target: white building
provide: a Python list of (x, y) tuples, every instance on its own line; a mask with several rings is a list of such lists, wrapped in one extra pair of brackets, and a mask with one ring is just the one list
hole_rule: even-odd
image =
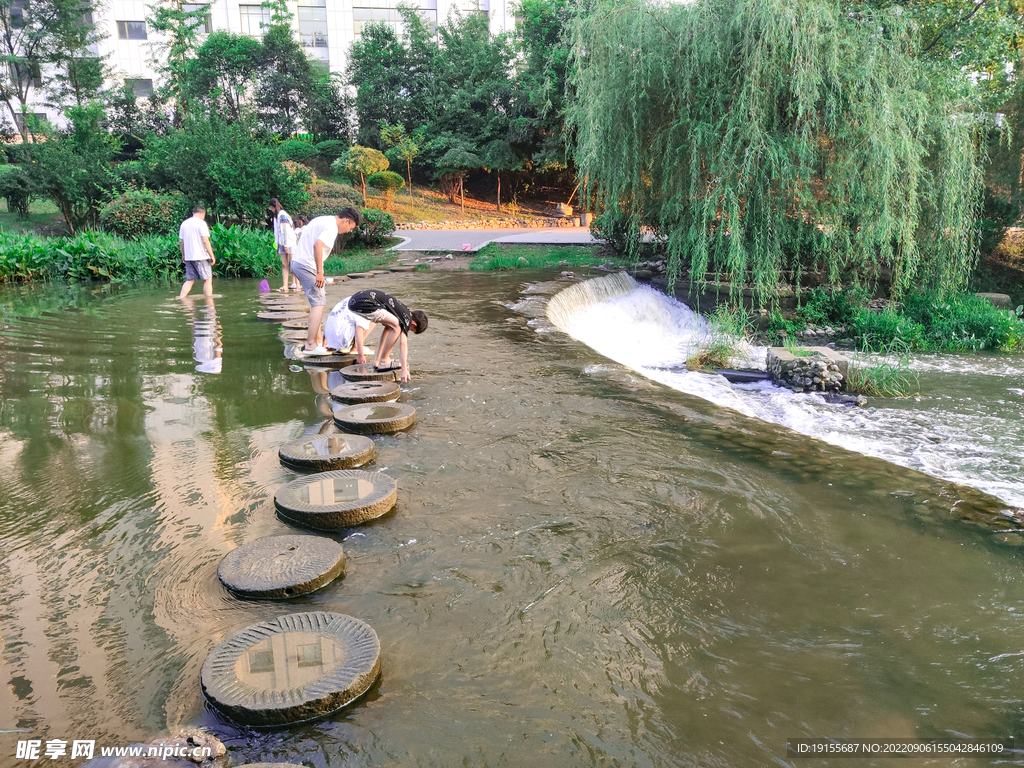
[[(363, 27), (371, 21), (383, 22), (398, 28), (400, 19), (397, 7), (403, 0), (288, 0), (294, 30), (310, 57), (320, 61), (333, 72), (344, 72), (351, 44), (361, 35)], [(152, 61), (161, 37), (146, 24), (148, 0), (106, 0), (94, 14), (97, 30), (104, 38), (92, 50), (111, 67), (113, 79), (106, 88), (129, 84), (140, 97), (148, 96), (159, 82)], [(417, 3), (426, 22), (434, 27), (445, 20), (452, 11), (463, 13), (481, 12), (489, 15), (492, 34), (514, 29), (516, 0), (414, 0), (405, 4)], [(257, 0), (214, 0), (209, 6), (208, 21), (203, 31), (207, 33), (216, 30), (259, 36), (262, 25), (270, 22), (270, 12)], [(61, 115), (40, 105), (32, 111), (56, 124), (64, 123)], [(200, 7), (196, 4), (182, 6), (187, 10)]]

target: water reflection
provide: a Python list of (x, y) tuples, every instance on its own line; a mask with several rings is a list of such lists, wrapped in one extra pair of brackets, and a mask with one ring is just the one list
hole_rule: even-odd
[(349, 451), (350, 449), (348, 441), (343, 437), (339, 435), (331, 436), (320, 436), (304, 443), (299, 450), (303, 455), (312, 457), (317, 456), (336, 456)]
[(346, 657), (345, 649), (328, 636), (309, 632), (282, 632), (270, 635), (251, 647), (247, 652), (241, 654), (235, 664), (234, 671), (239, 680), (259, 690), (270, 691), (280, 691), (303, 687), (315, 682), (343, 663)]
[(202, 373), (220, 374), (222, 372), (223, 352), (222, 329), (217, 317), (214, 297), (210, 296), (196, 297), (188, 296), (181, 300), (190, 312), (189, 322), (193, 330), (193, 358), (198, 363), (196, 370)]
[(327, 505), (355, 501), (370, 495), (373, 491), (373, 484), (368, 480), (361, 478), (327, 478), (308, 483), (301, 490), (301, 500), (311, 505)]

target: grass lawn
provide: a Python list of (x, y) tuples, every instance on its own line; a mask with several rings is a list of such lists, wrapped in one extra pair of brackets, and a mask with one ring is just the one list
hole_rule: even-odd
[(326, 275), (342, 275), (355, 272), (363, 272), (378, 268), (395, 262), (398, 253), (386, 250), (400, 242), (400, 238), (388, 237), (383, 245), (373, 248), (354, 249), (338, 255), (330, 256), (324, 263), (324, 271)]
[(0, 230), (12, 234), (23, 234), (50, 235), (64, 233), (64, 222), (58, 208), (51, 202), (47, 200), (40, 201), (36, 200), (29, 205), (29, 214), (24, 218), (15, 213), (9, 211), (5, 201), (0, 210)]
[(468, 269), (476, 271), (527, 269), (562, 266), (578, 267), (605, 264), (616, 266), (626, 266), (626, 260), (612, 256), (603, 245), (539, 245), (490, 243), (478, 251), (476, 256), (470, 264)]

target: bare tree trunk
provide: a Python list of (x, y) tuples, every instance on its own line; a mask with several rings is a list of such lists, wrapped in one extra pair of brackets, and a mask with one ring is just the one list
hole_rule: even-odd
[(496, 171), (497, 183), (497, 211), (500, 212), (501, 210), (501, 201), (500, 194), (501, 188), (500, 171)]
[(411, 161), (407, 158), (407, 175), (409, 187), (409, 195), (411, 199), (413, 197), (413, 193), (411, 177)]
[(460, 175), (460, 192), (462, 212), (463, 216), (465, 213), (464, 190), (464, 179)]

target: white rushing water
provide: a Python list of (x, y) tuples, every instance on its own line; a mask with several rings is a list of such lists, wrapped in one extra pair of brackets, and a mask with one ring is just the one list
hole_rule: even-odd
[[(708, 331), (706, 321), (683, 304), (624, 275), (616, 274), (577, 284), (557, 294), (547, 305), (546, 317), (557, 328), (614, 361), (666, 386), (831, 444), (985, 491), (1016, 507), (1024, 507), (1024, 359), (1004, 356), (948, 355), (919, 356), (911, 364), (921, 377), (921, 397), (899, 399), (873, 398), (862, 409), (828, 404), (821, 397), (796, 394), (769, 384), (733, 385), (720, 376), (684, 370), (688, 354)], [(737, 366), (763, 368), (764, 347), (744, 350), (748, 361), (736, 360)], [(535, 306), (512, 306), (536, 318)], [(535, 320), (530, 323), (540, 332), (552, 330)]]

